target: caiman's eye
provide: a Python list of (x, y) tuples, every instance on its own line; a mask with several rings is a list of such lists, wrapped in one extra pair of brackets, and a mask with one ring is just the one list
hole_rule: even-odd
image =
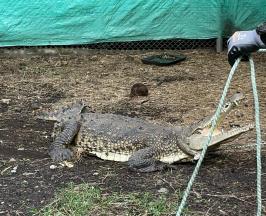
[(202, 134), (202, 129), (198, 129), (196, 130), (195, 130), (193, 134)]

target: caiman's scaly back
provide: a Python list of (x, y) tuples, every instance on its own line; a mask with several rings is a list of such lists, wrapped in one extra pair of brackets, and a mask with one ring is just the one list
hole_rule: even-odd
[[(56, 121), (54, 132), (54, 140), (49, 149), (49, 154), (54, 161), (70, 160), (73, 156), (73, 152), (86, 152), (90, 154), (95, 155), (105, 160), (122, 161), (127, 161), (130, 168), (142, 172), (149, 172), (163, 169), (173, 163), (179, 161), (191, 161), (197, 159), (207, 138), (211, 123), (213, 119), (213, 115), (187, 127), (176, 127), (169, 125), (156, 124), (151, 122), (136, 118), (131, 118), (126, 116), (111, 114), (106, 114), (87, 112), (86, 106), (83, 100), (66, 106), (59, 107), (53, 111), (47, 111), (37, 117), (43, 119)], [(216, 149), (222, 143), (227, 140), (235, 137), (253, 128), (253, 125), (250, 125), (223, 132), (218, 130), (214, 134), (211, 142), (209, 146)], [(226, 114), (236, 106), (240, 100), (244, 98), (241, 93), (237, 93), (226, 102), (222, 109), (221, 118), (217, 121), (220, 123)]]

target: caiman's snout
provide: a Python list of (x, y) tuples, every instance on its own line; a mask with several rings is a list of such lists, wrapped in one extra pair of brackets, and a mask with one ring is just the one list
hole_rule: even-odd
[[(254, 124), (250, 124), (242, 127), (234, 128), (228, 131), (216, 131), (213, 135), (209, 144), (208, 147), (217, 147), (225, 141), (227, 141), (232, 138), (234, 138), (238, 136), (243, 133), (253, 129), (254, 128)], [(189, 137), (189, 147), (193, 150), (198, 150), (196, 151), (202, 150), (202, 149), (204, 145), (207, 141), (209, 136), (210, 130), (209, 133), (201, 134), (193, 134), (193, 135)]]
[[(218, 147), (221, 143), (237, 136), (254, 128), (254, 125), (252, 124), (245, 126), (237, 128), (232, 129), (228, 131), (224, 131), (220, 130), (217, 129), (221, 123), (222, 121), (229, 112), (239, 104), (239, 102), (245, 98), (243, 93), (236, 93), (230, 98), (225, 102), (221, 110), (221, 113), (217, 121), (216, 127), (212, 134), (211, 143), (210, 141), (209, 146), (213, 146)], [(212, 122), (214, 118), (214, 114), (213, 116), (204, 119), (197, 124), (199, 125), (194, 126), (194, 130), (188, 138), (189, 146), (192, 150), (198, 150), (196, 151), (202, 150), (204, 144), (206, 143), (210, 133), (211, 129)]]

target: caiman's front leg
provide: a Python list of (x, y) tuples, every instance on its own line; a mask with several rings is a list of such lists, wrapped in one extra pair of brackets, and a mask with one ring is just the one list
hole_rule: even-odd
[(160, 161), (155, 159), (156, 152), (153, 147), (146, 147), (148, 148), (141, 149), (137, 151), (129, 158), (128, 163), (130, 169), (135, 171), (142, 172), (151, 172), (163, 170), (167, 168), (174, 168), (174, 166)]
[(55, 139), (51, 145), (49, 149), (49, 154), (53, 161), (59, 161), (68, 160), (73, 156), (73, 152), (69, 149), (67, 149), (65, 145), (66, 145), (70, 144), (75, 136), (79, 130), (80, 126), (80, 123), (77, 121), (69, 121), (64, 124), (64, 128), (62, 132), (58, 134), (58, 135)]

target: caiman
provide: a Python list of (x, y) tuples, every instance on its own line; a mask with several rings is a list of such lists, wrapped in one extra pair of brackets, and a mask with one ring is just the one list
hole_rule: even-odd
[[(184, 127), (151, 122), (136, 118), (113, 114), (104, 114), (91, 112), (83, 101), (81, 101), (65, 106), (60, 106), (53, 111), (44, 111), (37, 118), (55, 121), (55, 124), (53, 136), (54, 140), (49, 149), (49, 154), (54, 161), (60, 161), (73, 159), (79, 154), (85, 152), (96, 156), (102, 159), (116, 161), (127, 162), (131, 169), (141, 172), (150, 172), (164, 169), (168, 167), (173, 167), (172, 163), (180, 161), (190, 161), (197, 160), (205, 142), (206, 142), (214, 115), (204, 118), (200, 121)], [(207, 150), (217, 148), (226, 141), (252, 129), (254, 125), (249, 125), (231, 129), (228, 131), (221, 131), (217, 129), (213, 135)], [(242, 93), (237, 93), (226, 101), (222, 108), (220, 117), (218, 123), (233, 109), (244, 97)]]

